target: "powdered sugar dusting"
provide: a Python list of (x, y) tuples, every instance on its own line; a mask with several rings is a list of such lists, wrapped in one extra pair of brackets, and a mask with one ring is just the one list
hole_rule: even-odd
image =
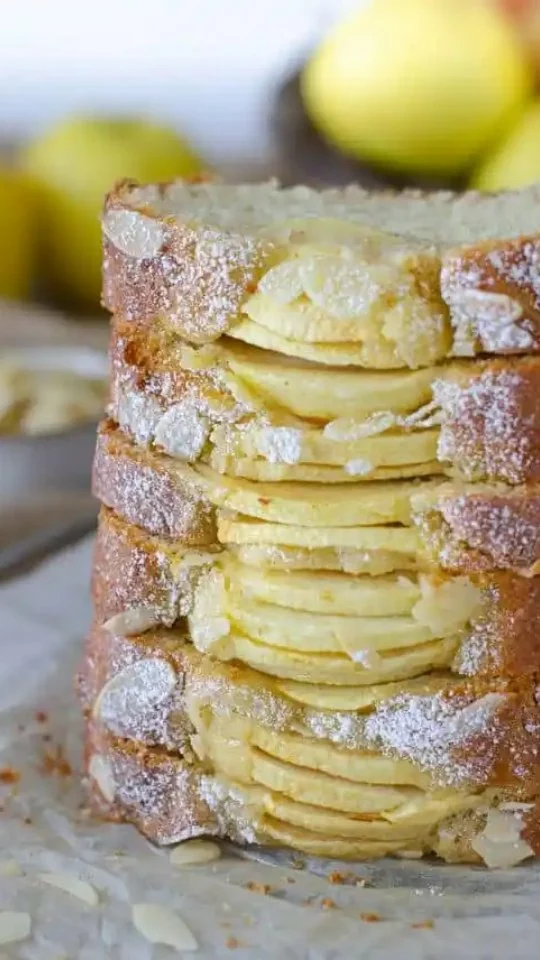
[(175, 707), (173, 695), (177, 688), (178, 680), (175, 671), (166, 660), (158, 658), (143, 658), (126, 667), (109, 680), (100, 693), (93, 709), (94, 715), (98, 717), (108, 730), (121, 737), (139, 739), (149, 743), (168, 743), (170, 738), (167, 732), (169, 716)]
[(302, 433), (299, 429), (288, 427), (276, 427), (266, 426), (257, 436), (256, 443), (258, 452), (271, 463), (282, 463), (293, 465), (300, 461), (302, 450)]
[(116, 785), (116, 803), (121, 804), (127, 819), (132, 820), (152, 839), (161, 844), (171, 844), (197, 836), (220, 833), (218, 824), (208, 808), (203, 803), (197, 789), (198, 773), (186, 766), (180, 759), (161, 753), (140, 749), (134, 752), (108, 741), (103, 754), (111, 765)]
[(98, 439), (94, 468), (93, 483), (95, 495), (105, 504), (131, 523), (144, 527), (151, 533), (177, 537), (189, 543), (199, 542), (204, 544), (213, 533), (213, 510), (200, 491), (182, 475), (177, 475), (164, 468), (160, 469), (157, 461), (150, 463), (136, 457), (136, 451), (129, 448), (111, 449), (111, 437), (103, 433)]
[(487, 371), (462, 383), (452, 379), (436, 380), (433, 385), (434, 397), (443, 409), (444, 415), (438, 443), (438, 459), (452, 462), (467, 479), (478, 479), (484, 477), (503, 479), (511, 483), (520, 483), (529, 478), (536, 467), (540, 434), (540, 406), (533, 401), (537, 385), (529, 382), (525, 372), (518, 368), (514, 370)]
[(540, 246), (538, 241), (528, 241), (516, 246), (502, 247), (496, 247), (488, 253), (486, 258), (488, 262), (495, 270), (498, 275), (519, 288), (529, 287), (535, 295), (535, 306), (540, 307)]
[(171, 398), (160, 395), (158, 399), (148, 391), (144, 392), (134, 387), (123, 386), (117, 383), (114, 390), (114, 398), (110, 407), (110, 414), (118, 423), (122, 430), (130, 435), (140, 444), (147, 446), (154, 444), (173, 457), (191, 462), (199, 457), (209, 436), (212, 423), (235, 421), (245, 415), (248, 409), (236, 403), (231, 405), (230, 396), (225, 395), (220, 403), (211, 404), (201, 389), (189, 388), (177, 402), (171, 402)]
[(356, 458), (346, 462), (345, 467), (345, 472), (352, 476), (364, 476), (374, 471), (374, 466), (368, 459)]
[(382, 704), (366, 721), (365, 732), (367, 740), (387, 754), (407, 758), (433, 773), (439, 783), (458, 786), (467, 783), (481, 784), (487, 781), (493, 757), (487, 749), (478, 756), (469, 746), (480, 735), (491, 740), (493, 747), (497, 742), (497, 712), (506, 700), (501, 694), (490, 693), (477, 700), (464, 704), (438, 696), (399, 696)]
[(171, 455), (190, 462), (196, 460), (202, 451), (210, 432), (210, 420), (199, 413), (195, 402), (186, 401), (174, 404), (164, 414), (156, 426), (155, 433), (155, 443)]
[(242, 843), (257, 843), (257, 817), (254, 806), (250, 808), (246, 801), (246, 797), (242, 789), (215, 776), (201, 775), (198, 785), (198, 792), (204, 802), (216, 817), (220, 834)]
[(510, 569), (529, 572), (540, 556), (540, 497), (536, 495), (534, 487), (524, 488), (485, 487), (480, 484), (468, 486), (443, 484), (435, 495), (414, 494), (411, 499), (412, 517), (423, 544), (423, 548), (430, 560), (449, 570), (483, 570)]
[[(104, 277), (104, 297), (107, 308), (134, 322), (165, 316), (172, 327), (190, 342), (197, 344), (213, 340), (229, 330), (237, 318), (247, 289), (256, 283), (260, 269), (273, 248), (273, 244), (248, 236), (202, 226), (195, 230), (185, 224), (178, 230), (169, 230), (168, 250), (145, 260), (120, 252), (110, 235), (104, 245), (103, 273)], [(130, 240), (128, 246), (133, 249), (136, 240)], [(126, 248), (126, 235), (122, 247)]]
[(308, 730), (316, 737), (322, 739), (327, 739), (334, 743), (352, 748), (359, 744), (365, 742), (363, 718), (351, 713), (336, 711), (311, 711), (306, 711), (305, 723)]
[(155, 397), (132, 390), (116, 390), (116, 403), (111, 404), (110, 412), (115, 418), (122, 429), (132, 434), (138, 443), (148, 445), (153, 439), (158, 425), (164, 413), (162, 406)]
[[(540, 558), (540, 499), (532, 494), (511, 496), (497, 493), (481, 496), (472, 492), (467, 495), (439, 498), (439, 509), (451, 532), (453, 541), (448, 544), (449, 557), (458, 541), (479, 552), (484, 556), (484, 568), (510, 568), (529, 567)], [(443, 550), (443, 561), (447, 553)]]
[(462, 640), (453, 664), (453, 669), (458, 673), (464, 676), (473, 676), (482, 672), (485, 667), (489, 652), (493, 666), (498, 665), (493, 661), (500, 660), (496, 646), (492, 647), (488, 645), (489, 636), (488, 629), (472, 629)]
[(167, 544), (148, 534), (143, 536), (136, 528), (126, 524), (121, 524), (109, 514), (105, 513), (100, 517), (94, 567), (94, 593), (98, 615), (106, 619), (112, 616), (128, 614), (134, 609), (147, 612), (152, 621), (170, 626), (181, 616), (185, 615), (191, 607), (195, 571), (186, 569), (182, 563), (183, 553), (171, 549)]
[(540, 246), (537, 240), (524, 241), (519, 239), (514, 242), (501, 242), (483, 254), (475, 254), (474, 247), (471, 252), (451, 254), (443, 265), (441, 276), (442, 295), (450, 308), (455, 334), (454, 353), (464, 355), (468, 347), (494, 353), (520, 353), (538, 350), (537, 314), (540, 308)]

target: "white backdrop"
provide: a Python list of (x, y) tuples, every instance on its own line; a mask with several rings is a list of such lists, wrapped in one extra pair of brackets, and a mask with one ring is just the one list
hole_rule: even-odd
[(267, 118), (272, 96), (280, 80), (341, 11), (359, 4), (359, 0), (0, 0), (0, 10), (5, 6), (0, 33), (0, 139), (18, 139), (67, 112), (77, 110), (142, 111), (177, 123), (212, 162), (263, 159), (268, 153)]

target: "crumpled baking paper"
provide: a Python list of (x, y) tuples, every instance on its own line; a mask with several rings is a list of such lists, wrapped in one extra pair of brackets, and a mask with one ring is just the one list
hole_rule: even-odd
[[(81, 725), (72, 682), (91, 613), (88, 592), (91, 544), (88, 540), (45, 563), (33, 573), (0, 587), (0, 931), (2, 911), (28, 913), (32, 925), (29, 938), (0, 948), (0, 956), (32, 960), (151, 960), (178, 956), (171, 947), (149, 944), (132, 924), (132, 904), (153, 901), (171, 909), (184, 919), (200, 947), (193, 957), (262, 960), (331, 960), (367, 957), (371, 960), (507, 960), (527, 960), (538, 956), (540, 940), (540, 869), (535, 863), (504, 872), (394, 860), (355, 865), (308, 859), (301, 870), (294, 855), (256, 850), (243, 852), (224, 845), (221, 859), (209, 864), (178, 869), (169, 862), (169, 850), (153, 847), (128, 826), (98, 822), (89, 815), (79, 780)], [(44, 872), (84, 879), (97, 891), (99, 903), (93, 906), (38, 879)], [(336, 871), (345, 882), (330, 882)]]

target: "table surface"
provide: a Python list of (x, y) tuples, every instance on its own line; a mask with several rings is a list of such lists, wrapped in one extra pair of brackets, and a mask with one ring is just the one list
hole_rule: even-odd
[[(27, 911), (32, 919), (32, 936), (15, 954), (21, 960), (49, 960), (54, 956), (104, 960), (172, 960), (172, 951), (144, 943), (131, 924), (130, 904), (142, 900), (167, 904), (184, 918), (200, 943), (200, 960), (230, 957), (233, 942), (236, 960), (411, 960), (534, 960), (540, 939), (540, 874), (535, 864), (505, 872), (391, 860), (354, 865), (353, 872), (368, 881), (366, 886), (330, 884), (329, 870), (350, 871), (351, 865), (309, 859), (306, 870), (295, 871), (287, 854), (253, 853), (255, 860), (226, 853), (217, 864), (181, 871), (172, 869), (167, 852), (150, 847), (130, 826), (102, 824), (86, 817), (78, 772), (81, 749), (81, 722), (73, 691), (73, 677), (91, 616), (88, 587), (93, 543), (90, 538), (47, 561), (31, 573), (0, 587), (1, 632), (0, 683), (0, 767), (17, 766), (21, 778), (10, 798), (1, 783), (0, 862), (13, 857), (22, 870), (18, 878), (0, 876), (0, 910)], [(59, 872), (88, 880), (99, 892), (99, 905), (92, 910), (72, 896), (39, 883), (40, 872)], [(64, 782), (41, 773), (44, 731), (50, 743), (62, 744), (73, 766), (74, 775)], [(48, 715), (47, 727), (39, 726), (42, 709)], [(268, 884), (268, 896), (256, 891), (259, 884)], [(365, 917), (374, 913), (384, 922), (367, 922)]]

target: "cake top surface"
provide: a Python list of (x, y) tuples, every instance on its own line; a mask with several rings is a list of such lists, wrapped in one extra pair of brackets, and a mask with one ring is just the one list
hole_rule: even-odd
[(148, 212), (151, 216), (174, 218), (180, 223), (200, 224), (232, 232), (258, 233), (281, 223), (315, 219), (339, 221), (413, 238), (421, 242), (447, 246), (465, 244), (482, 239), (508, 238), (536, 234), (540, 227), (540, 183), (523, 190), (495, 194), (409, 191), (399, 193), (366, 191), (356, 186), (319, 191), (303, 186), (282, 189), (277, 183), (234, 185), (210, 182), (192, 184), (179, 180), (163, 185), (122, 184), (109, 196), (116, 206)]

